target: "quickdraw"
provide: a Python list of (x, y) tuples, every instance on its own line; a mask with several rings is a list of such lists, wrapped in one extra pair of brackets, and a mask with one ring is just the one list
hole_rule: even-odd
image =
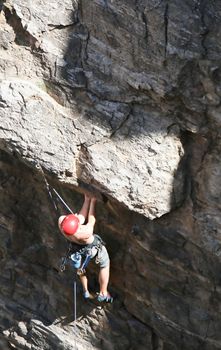
[(65, 256), (61, 259), (61, 264), (59, 268), (60, 272), (64, 272), (65, 271), (68, 259), (72, 250), (72, 244), (70, 243), (67, 251)]

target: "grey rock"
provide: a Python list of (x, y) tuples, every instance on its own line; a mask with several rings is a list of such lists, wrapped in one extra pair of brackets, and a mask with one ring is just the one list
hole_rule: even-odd
[[(220, 54), (221, 48), (220, 1), (144, 1), (140, 0), (42, 1), (7, 0), (0, 3), (0, 233), (1, 237), (0, 250), (0, 323), (1, 333), (0, 346), (4, 348), (45, 350), (50, 349), (131, 349), (170, 350), (221, 349), (220, 330), (221, 325), (220, 314), (220, 229), (220, 99), (221, 93)], [(57, 231), (57, 217), (49, 200), (40, 165), (48, 179), (63, 195), (71, 208), (79, 209), (83, 191), (91, 191), (106, 201), (97, 203), (97, 229), (105, 239), (111, 258), (111, 289), (117, 296), (113, 305), (101, 308), (83, 303), (79, 288), (77, 294), (77, 322), (73, 323), (72, 272), (69, 268), (63, 276), (57, 273), (61, 256), (65, 251), (65, 243)], [(96, 290), (96, 267), (90, 266), (92, 289)], [(65, 213), (64, 207), (59, 206), (60, 213)]]
[[(127, 116), (121, 124), (113, 131), (109, 140), (102, 135), (98, 136), (102, 131), (94, 125), (91, 132), (92, 137), (87, 139), (87, 135), (83, 130), (83, 125), (76, 128), (75, 119), (79, 121), (79, 113), (74, 114), (63, 108), (37, 86), (23, 80), (3, 80), (1, 86), (1, 98), (3, 105), (1, 116), (2, 123), (0, 136), (9, 144), (11, 150), (16, 149), (23, 158), (32, 163), (40, 164), (46, 170), (56, 174), (59, 178), (64, 179), (68, 173), (68, 181), (77, 184), (77, 175), (82, 180), (100, 187), (108, 194), (125, 203), (130, 209), (134, 209), (144, 214), (150, 218), (160, 217), (178, 204), (173, 202), (172, 194), (174, 191), (173, 186), (174, 174), (183, 152), (179, 136), (174, 133), (167, 135), (167, 129), (174, 121), (168, 117), (160, 126), (159, 114), (151, 110), (140, 116), (140, 108), (135, 106), (131, 114)], [(78, 151), (78, 145), (82, 144), (83, 138), (92, 143), (88, 145), (86, 159), (84, 153)], [(177, 201), (182, 202), (182, 177), (179, 190), (176, 194)], [(155, 187), (154, 196), (150, 196), (150, 189)], [(123, 117), (117, 112), (119, 119)], [(10, 112), (10, 118), (6, 117)], [(151, 122), (154, 117), (154, 123)]]
[[(16, 149), (23, 158), (37, 165), (39, 164), (49, 171), (56, 172), (56, 169), (61, 174), (69, 173), (75, 176), (74, 160), (77, 149), (76, 144), (71, 140), (75, 138), (73, 122), (72, 119), (65, 116), (62, 111), (62, 107), (57, 104), (55, 108), (56, 102), (52, 99), (43, 91), (31, 83), (19, 80), (9, 81), (4, 80), (1, 86), (1, 99), (7, 107), (1, 111), (1, 138), (8, 143), (11, 150)], [(68, 148), (64, 150), (63, 140), (65, 134), (68, 144)], [(9, 113), (11, 118), (6, 118)], [(42, 162), (42, 155), (45, 160)]]

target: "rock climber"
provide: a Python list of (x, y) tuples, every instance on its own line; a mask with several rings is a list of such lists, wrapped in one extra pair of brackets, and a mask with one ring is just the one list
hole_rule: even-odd
[[(60, 230), (64, 237), (79, 247), (79, 251), (83, 247), (91, 247), (91, 258), (94, 258), (96, 255), (96, 261), (99, 265), (100, 269), (99, 274), (99, 281), (100, 291), (97, 298), (98, 302), (112, 302), (113, 299), (108, 291), (109, 276), (110, 268), (110, 261), (108, 253), (103, 243), (97, 246), (97, 241), (102, 242), (101, 238), (98, 235), (94, 234), (94, 228), (96, 220), (95, 217), (95, 212), (96, 198), (85, 194), (84, 201), (83, 205), (79, 213), (75, 214), (64, 215), (59, 217), (58, 224)], [(83, 295), (86, 300), (92, 297), (88, 289), (88, 280), (85, 272), (79, 275), (80, 279), (83, 289)]]

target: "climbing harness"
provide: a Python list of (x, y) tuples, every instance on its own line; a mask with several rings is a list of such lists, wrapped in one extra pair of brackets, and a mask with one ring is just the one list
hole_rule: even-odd
[(77, 253), (71, 254), (70, 258), (72, 261), (71, 260), (71, 264), (75, 269), (79, 269), (81, 266), (82, 257), (80, 253), (79, 252), (75, 252)]
[[(73, 268), (77, 269), (77, 273), (79, 276), (85, 274), (86, 267), (87, 267), (91, 259), (95, 257), (95, 262), (99, 264), (99, 253), (101, 250), (103, 245), (105, 245), (104, 241), (102, 240), (100, 236), (95, 234), (94, 237), (94, 241), (90, 244), (84, 246), (83, 245), (81, 249), (79, 249), (79, 245), (72, 243), (72, 252), (69, 251), (67, 255), (66, 262), (67, 264), (68, 256), (71, 261), (70, 260), (70, 264)], [(94, 255), (93, 253), (94, 249), (96, 251)]]

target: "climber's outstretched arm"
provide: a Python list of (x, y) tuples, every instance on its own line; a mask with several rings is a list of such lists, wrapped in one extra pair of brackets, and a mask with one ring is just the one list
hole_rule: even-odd
[(88, 224), (93, 227), (94, 227), (95, 223), (96, 223), (95, 212), (96, 198), (94, 197), (92, 197), (90, 203), (90, 205), (88, 215)]
[(85, 223), (86, 217), (87, 219), (90, 203), (90, 197), (86, 194), (85, 194), (83, 206), (82, 207), (78, 214), (76, 214), (78, 217), (81, 225)]

